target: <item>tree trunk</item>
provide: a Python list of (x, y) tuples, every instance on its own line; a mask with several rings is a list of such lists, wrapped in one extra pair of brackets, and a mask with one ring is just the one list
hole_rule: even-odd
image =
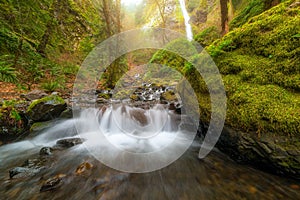
[(39, 45), (37, 49), (38, 53), (42, 55), (44, 57), (46, 57), (46, 52), (45, 52), (48, 42), (49, 44), (50, 37), (52, 33), (52, 22), (49, 22), (47, 25), (46, 29), (43, 35)]
[(220, 0), (221, 8), (221, 21), (222, 35), (226, 34), (227, 33), (229, 28), (228, 27), (228, 4), (227, 6), (228, 0)]

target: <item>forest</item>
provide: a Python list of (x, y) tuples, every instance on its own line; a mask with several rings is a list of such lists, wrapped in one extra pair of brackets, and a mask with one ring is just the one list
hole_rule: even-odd
[(300, 199), (300, 0), (43, 0), (0, 0), (0, 195), (4, 199), (209, 199)]

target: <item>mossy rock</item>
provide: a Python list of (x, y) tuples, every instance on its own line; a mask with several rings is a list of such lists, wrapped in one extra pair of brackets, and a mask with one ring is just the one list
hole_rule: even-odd
[(10, 101), (3, 101), (1, 106), (0, 107), (0, 140), (4, 141), (5, 142), (13, 140), (17, 138), (25, 132), (28, 128), (28, 121), (24, 113), (27, 106), (26, 102), (20, 101), (16, 101), (12, 100)]
[(200, 33), (195, 36), (195, 41), (199, 42), (203, 48), (211, 44), (216, 40), (221, 38), (221, 34), (217, 27), (213, 26), (205, 29)]
[(45, 122), (37, 122), (33, 124), (32, 125), (30, 128), (30, 133), (37, 133), (42, 131), (50, 127), (51, 126), (51, 122), (47, 122), (49, 121)]
[(299, 93), (300, 89), (300, 58), (299, 38), (293, 36), (297, 35), (300, 31), (300, 24), (299, 17), (300, 13), (299, 6), (293, 7), (295, 0), (288, 0), (251, 19), (241, 27), (230, 32), (221, 39), (216, 41), (211, 45), (207, 49), (222, 73), (228, 99), (228, 109), (226, 123), (232, 127), (248, 132), (255, 132), (259, 134), (271, 133), (277, 135), (296, 136), (300, 136), (300, 97)]
[(139, 100), (139, 96), (135, 94), (132, 94), (130, 97), (130, 99), (134, 101), (138, 101)]
[(46, 121), (59, 117), (59, 116), (67, 107), (67, 106), (64, 100), (60, 97), (56, 95), (52, 95), (36, 100), (31, 103), (27, 110), (27, 114), (30, 118), (31, 119), (36, 122)]
[(160, 100), (166, 101), (168, 102), (177, 101), (177, 97), (175, 93), (173, 93), (175, 92), (170, 90), (168, 91), (167, 91), (161, 94)]

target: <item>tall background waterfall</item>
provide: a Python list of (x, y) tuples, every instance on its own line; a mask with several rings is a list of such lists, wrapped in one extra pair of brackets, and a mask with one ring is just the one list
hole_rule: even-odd
[(187, 11), (185, 3), (185, 0), (179, 0), (180, 4), (180, 5), (184, 19), (185, 23), (186, 31), (187, 38), (189, 41), (193, 40), (193, 36), (192, 29), (191, 25), (189, 21), (190, 21), (190, 17)]

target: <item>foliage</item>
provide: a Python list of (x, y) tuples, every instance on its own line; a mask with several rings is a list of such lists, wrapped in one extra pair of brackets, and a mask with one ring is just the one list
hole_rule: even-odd
[(51, 79), (51, 81), (43, 83), (41, 86), (45, 91), (50, 93), (53, 92), (58, 89), (62, 87), (57, 81), (52, 81)]
[(17, 82), (17, 73), (13, 67), (12, 68), (11, 60), (8, 55), (5, 55), (0, 57), (0, 81), (15, 83)]
[[(0, 55), (9, 55), (10, 61), (0, 58), (1, 74), (2, 81), (15, 81), (18, 79), (20, 85), (26, 85), (29, 90), (34, 83), (35, 85), (47, 77), (47, 79), (52, 79), (58, 75), (63, 76), (74, 75), (78, 69), (77, 65), (90, 50), (96, 42), (103, 39), (103, 24), (99, 15), (99, 6), (94, 4), (91, 0), (84, 1), (74, 0), (63, 1), (53, 0), (43, 0), (39, 1), (31, 0), (26, 1), (10, 0), (0, 1), (1, 10), (0, 15)], [(66, 60), (60, 58), (66, 54), (71, 54), (74, 56)]]
[(25, 103), (24, 102), (20, 102), (14, 100), (10, 101), (5, 101), (3, 102), (1, 107), (0, 108), (0, 126), (6, 128), (0, 130), (0, 138), (7, 139), (7, 137), (15, 137), (22, 133), (26, 125), (24, 120), (22, 116), (22, 114), (24, 111), (24, 106), (21, 106)]

